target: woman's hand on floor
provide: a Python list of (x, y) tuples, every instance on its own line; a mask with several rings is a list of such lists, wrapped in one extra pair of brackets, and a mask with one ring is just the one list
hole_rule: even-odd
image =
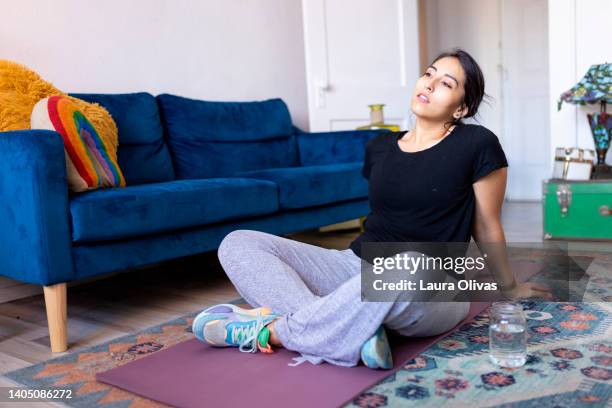
[(543, 298), (549, 301), (553, 299), (552, 289), (545, 285), (539, 283), (531, 282), (522, 282), (524, 283), (519, 283), (513, 290), (502, 292), (508, 299), (513, 300), (528, 298)]

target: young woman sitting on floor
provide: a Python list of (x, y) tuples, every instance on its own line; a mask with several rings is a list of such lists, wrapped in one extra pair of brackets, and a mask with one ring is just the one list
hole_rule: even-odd
[[(448, 331), (467, 316), (471, 302), (362, 302), (361, 297), (361, 242), (469, 242), (473, 235), (475, 241), (505, 245), (505, 237), (500, 218), (505, 192), (508, 162), (496, 135), (482, 125), (462, 123), (462, 119), (475, 116), (484, 94), (484, 77), (476, 61), (462, 49), (455, 49), (438, 56), (417, 81), (411, 98), (411, 109), (416, 117), (415, 126), (408, 132), (382, 133), (368, 141), (362, 175), (369, 180), (369, 199), (371, 211), (365, 224), (365, 231), (344, 250), (328, 249), (253, 230), (236, 230), (225, 236), (218, 250), (220, 263), (242, 297), (256, 309), (249, 310), (223, 303), (206, 309), (193, 320), (193, 332), (197, 338), (214, 346), (237, 346), (242, 351), (272, 352), (272, 347), (283, 347), (300, 353), (304, 359), (316, 364), (323, 362), (344, 366), (355, 366), (361, 361), (370, 368), (392, 368), (393, 364), (385, 330), (391, 330), (402, 336), (432, 336)], [(551, 298), (550, 289), (536, 283), (517, 283), (509, 269), (500, 283), (506, 296), (512, 299), (535, 297)], [(496, 265), (507, 265), (507, 259), (496, 259)]]

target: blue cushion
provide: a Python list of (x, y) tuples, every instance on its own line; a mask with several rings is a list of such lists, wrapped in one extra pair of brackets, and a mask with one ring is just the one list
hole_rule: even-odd
[(280, 98), (253, 102), (216, 102), (197, 100), (166, 94), (157, 96), (160, 107), (176, 175), (180, 179), (219, 177), (232, 176), (235, 172), (273, 168), (299, 166), (297, 143), (287, 106)]
[(301, 165), (305, 166), (364, 161), (365, 148), (369, 140), (386, 130), (356, 130), (306, 133), (298, 130), (297, 138), (300, 160)]
[(213, 223), (272, 213), (278, 211), (278, 198), (276, 185), (269, 181), (238, 178), (221, 178), (202, 180), (179, 180), (169, 182), (119, 188), (97, 190), (76, 195), (71, 201), (70, 206), (73, 228), (73, 242), (112, 240), (151, 234), (183, 228), (202, 226)]
[(354, 199), (368, 196), (368, 185), (361, 175), (362, 162), (347, 163), (262, 170), (236, 173), (237, 177), (246, 177), (273, 181), (279, 186), (279, 208), (284, 209), (296, 209)]
[(163, 137), (163, 130), (156, 100), (153, 96), (147, 93), (131, 93), (129, 94), (72, 94), (70, 95), (86, 101), (98, 103), (107, 109), (117, 124), (119, 136), (118, 161), (126, 179), (126, 184), (131, 185), (174, 180), (174, 172), (169, 152)]
[(200, 253), (217, 249), (225, 236), (236, 229), (245, 229), (261, 231), (277, 235), (283, 235), (357, 218), (368, 214), (369, 210), (368, 199), (357, 199), (327, 206), (321, 206), (285, 212), (280, 212), (260, 217), (254, 217), (233, 222), (221, 223), (203, 227), (172, 231), (167, 233), (150, 235), (127, 240), (111, 241), (100, 243), (76, 245), (73, 250), (76, 279), (84, 278), (146, 265), (166, 260)]

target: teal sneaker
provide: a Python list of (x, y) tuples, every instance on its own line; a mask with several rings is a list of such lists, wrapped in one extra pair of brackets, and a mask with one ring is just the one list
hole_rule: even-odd
[(374, 335), (361, 346), (361, 359), (366, 366), (373, 369), (389, 369), (393, 368), (392, 354), (384, 326), (381, 325)]
[(273, 352), (269, 342), (270, 332), (266, 326), (280, 316), (267, 307), (262, 307), (254, 309), (245, 309), (232, 304), (218, 304), (202, 311), (193, 319), (192, 330), (196, 338), (213, 346), (220, 347), (239, 347), (240, 351), (253, 353), (259, 351), (267, 353)]

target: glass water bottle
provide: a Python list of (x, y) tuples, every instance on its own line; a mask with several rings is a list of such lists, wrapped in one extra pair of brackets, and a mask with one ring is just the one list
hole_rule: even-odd
[(496, 364), (503, 367), (519, 367), (525, 364), (527, 356), (526, 327), (526, 320), (521, 303), (507, 301), (493, 302), (491, 309), (489, 335), (490, 357), (491, 361)]

